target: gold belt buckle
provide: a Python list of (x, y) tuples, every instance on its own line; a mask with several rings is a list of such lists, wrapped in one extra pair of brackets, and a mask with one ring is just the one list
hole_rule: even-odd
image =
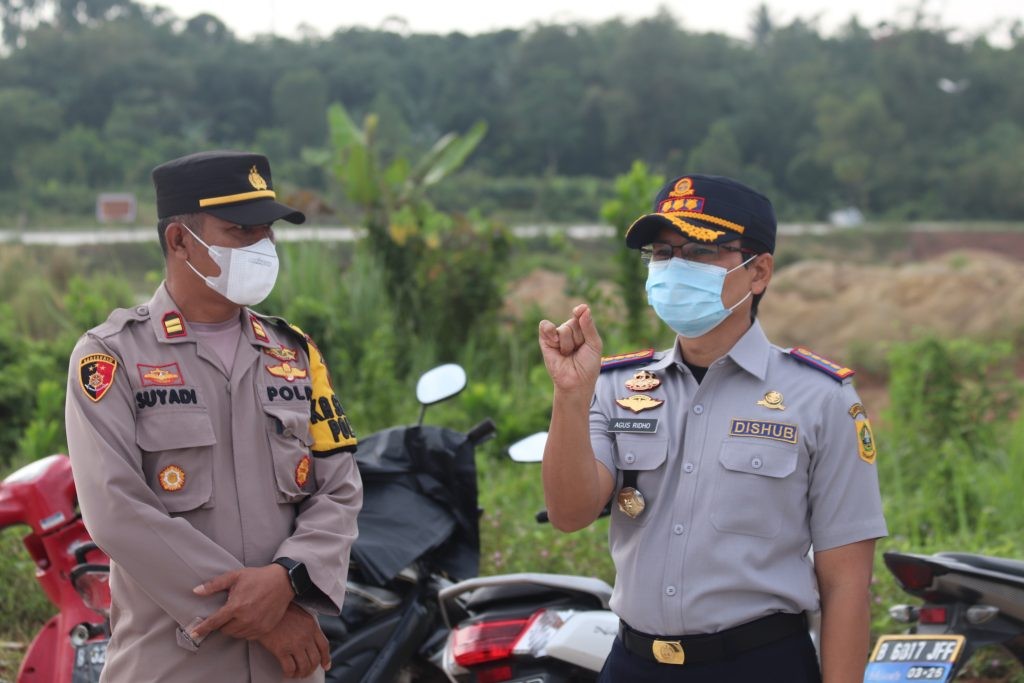
[(680, 641), (653, 640), (652, 651), (655, 658), (659, 663), (678, 665), (683, 665), (685, 661), (685, 653)]

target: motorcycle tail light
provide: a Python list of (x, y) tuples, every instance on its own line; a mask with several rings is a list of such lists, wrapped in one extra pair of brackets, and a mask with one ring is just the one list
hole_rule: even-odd
[(943, 624), (947, 623), (948, 617), (948, 613), (946, 607), (927, 606), (919, 608), (919, 623), (924, 624)]
[(109, 619), (109, 610), (111, 601), (109, 583), (109, 568), (104, 565), (80, 565), (72, 571), (71, 579), (73, 585), (87, 607)]
[(926, 589), (932, 584), (935, 574), (933, 567), (929, 564), (913, 558), (887, 552), (885, 556), (885, 562), (892, 573), (904, 589), (908, 591), (918, 591)]
[(475, 671), (477, 683), (501, 683), (506, 681), (510, 681), (513, 677), (513, 671), (511, 665), (502, 665)]
[(573, 614), (572, 610), (561, 611), (542, 609), (533, 614), (523, 632), (518, 639), (513, 649), (513, 654), (520, 655), (529, 655), (535, 657), (541, 657), (546, 655), (546, 647), (556, 633)]
[(454, 628), (452, 635), (452, 653), (456, 663), (464, 668), (506, 659), (513, 654), (513, 649), (520, 635), (525, 629), (531, 619), (524, 618), (492, 621), (484, 621)]
[(912, 605), (902, 604), (889, 607), (888, 613), (893, 620), (902, 623), (912, 623), (918, 621), (918, 608)]

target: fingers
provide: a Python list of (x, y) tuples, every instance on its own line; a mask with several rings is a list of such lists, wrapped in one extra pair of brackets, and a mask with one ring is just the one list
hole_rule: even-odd
[(285, 678), (298, 678), (298, 664), (294, 655), (290, 653), (286, 653), (279, 657), (279, 662), (281, 665), (283, 674)]
[(193, 592), (198, 595), (204, 596), (230, 589), (238, 579), (241, 570), (233, 570), (233, 571), (222, 574), (194, 588)]
[(599, 351), (602, 345), (601, 339), (589, 308), (586, 308), (586, 310), (582, 311), (578, 319), (582, 334), (587, 344)]
[(205, 619), (191, 631), (190, 636), (194, 640), (198, 641), (204, 638), (210, 633), (221, 628), (231, 620), (233, 616), (233, 609), (225, 605), (218, 610), (212, 615)]
[(328, 642), (322, 631), (317, 627), (317, 632), (314, 638), (315, 645), (319, 654), (320, 664), (325, 671), (331, 669), (331, 655)]

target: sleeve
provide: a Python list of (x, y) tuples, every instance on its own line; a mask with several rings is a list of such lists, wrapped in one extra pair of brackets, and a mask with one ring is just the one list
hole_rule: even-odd
[(824, 401), (822, 415), (816, 436), (816, 446), (811, 458), (809, 497), (811, 538), (815, 549), (821, 551), (859, 541), (887, 536), (875, 463), (876, 447), (867, 414), (851, 384), (838, 385)]
[(324, 613), (339, 614), (344, 599), (351, 547), (358, 536), (356, 518), (362, 506), (362, 484), (354, 456), (356, 438), (331, 384), (327, 368), (318, 349), (307, 337), (313, 395), (312, 400), (318, 409), (311, 411), (312, 454), (315, 459), (315, 475), (316, 489), (300, 504), (294, 532), (279, 547), (274, 557), (288, 557), (304, 563), (311, 579), (318, 591), (297, 601), (301, 606)]
[(85, 337), (77, 344), (71, 356), (65, 415), (69, 451), (80, 508), (88, 531), (96, 543), (151, 599), (184, 629), (196, 618), (210, 615), (226, 601), (226, 593), (205, 597), (196, 596), (191, 589), (210, 578), (243, 566), (238, 560), (183, 519), (171, 517), (145, 481), (137, 442), (131, 388), (119, 358), (95, 338)]
[(615, 443), (614, 439), (608, 431), (609, 418), (607, 408), (601, 400), (609, 385), (606, 375), (600, 375), (597, 382), (589, 413), (589, 431), (592, 449), (597, 460), (615, 477), (617, 472), (614, 462), (614, 453)]

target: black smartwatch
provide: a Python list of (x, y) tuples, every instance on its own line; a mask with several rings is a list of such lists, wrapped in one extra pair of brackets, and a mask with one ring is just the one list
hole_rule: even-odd
[(287, 557), (274, 558), (273, 563), (284, 567), (287, 571), (291, 586), (297, 597), (300, 597), (310, 592), (313, 587), (313, 584), (309, 576), (308, 571), (304, 563), (296, 561)]

